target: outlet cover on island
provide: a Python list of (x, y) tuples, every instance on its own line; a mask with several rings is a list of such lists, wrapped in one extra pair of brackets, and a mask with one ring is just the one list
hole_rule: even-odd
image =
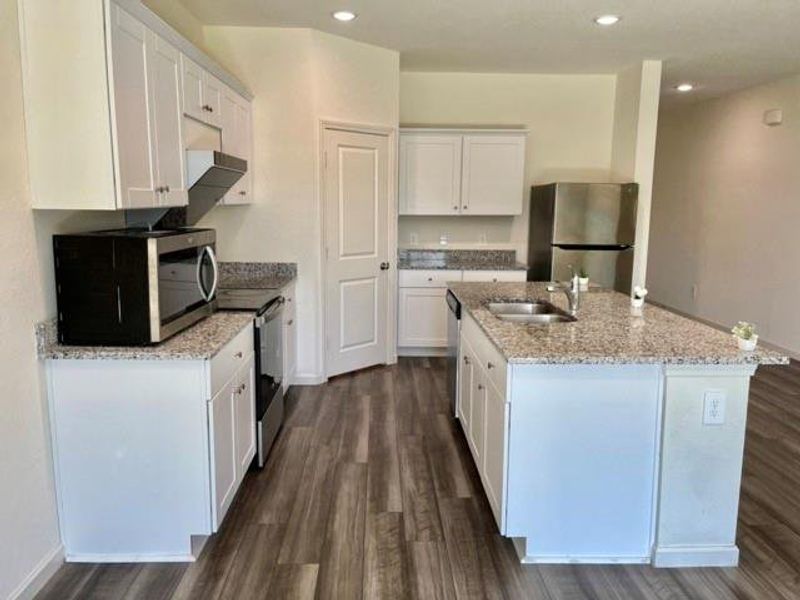
[(724, 391), (714, 390), (705, 391), (704, 400), (704, 408), (703, 425), (722, 425), (725, 421), (725, 406), (726, 396)]
[(448, 235), (446, 234), (441, 234), (440, 237), (439, 241), (440, 245), (445, 246), (448, 244)]

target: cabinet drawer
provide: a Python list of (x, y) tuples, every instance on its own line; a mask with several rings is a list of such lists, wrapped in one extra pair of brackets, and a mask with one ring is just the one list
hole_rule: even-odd
[(462, 281), (462, 272), (459, 270), (399, 270), (399, 287), (428, 287), (445, 288), (448, 281)]
[(463, 273), (463, 281), (468, 282), (522, 282), (526, 281), (526, 271), (518, 270), (502, 270), (498, 271), (492, 270), (465, 270)]
[(210, 360), (211, 397), (213, 397), (248, 359), (254, 350), (253, 326), (250, 324)]
[(462, 315), (462, 329), (464, 337), (468, 340), (475, 354), (481, 368), (486, 372), (488, 380), (492, 383), (504, 399), (506, 395), (507, 362), (491, 341), (487, 337), (472, 318), (468, 315)]

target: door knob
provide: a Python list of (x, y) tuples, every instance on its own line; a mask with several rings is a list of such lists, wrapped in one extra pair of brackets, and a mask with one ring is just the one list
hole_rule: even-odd
[(390, 267), (390, 263), (388, 262), (382, 262), (380, 265), (380, 269), (386, 271), (384, 270), (388, 270)]

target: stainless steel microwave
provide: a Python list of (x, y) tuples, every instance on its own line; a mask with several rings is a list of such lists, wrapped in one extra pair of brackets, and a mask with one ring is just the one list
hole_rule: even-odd
[(215, 254), (215, 231), (211, 229), (177, 229), (171, 230), (122, 229), (67, 235), (54, 235), (53, 240), (58, 318), (58, 338), (61, 343), (72, 345), (144, 345), (158, 343), (214, 312), (219, 272)]

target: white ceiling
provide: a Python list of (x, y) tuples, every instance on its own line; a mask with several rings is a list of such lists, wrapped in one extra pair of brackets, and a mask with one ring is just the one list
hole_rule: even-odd
[[(612, 73), (647, 58), (664, 60), (664, 100), (668, 102), (690, 101), (714, 96), (800, 71), (800, 0), (558, 0), (180, 0), (204, 24), (297, 27), (309, 27), (400, 51), (403, 71), (439, 71), (554, 73)], [(616, 26), (601, 28), (592, 23), (593, 17), (607, 12), (623, 16)], [(338, 23), (329, 16), (332, 11), (345, 8), (358, 12), (359, 18), (350, 23)], [(697, 91), (679, 97), (672, 87), (684, 79), (697, 83)]]

